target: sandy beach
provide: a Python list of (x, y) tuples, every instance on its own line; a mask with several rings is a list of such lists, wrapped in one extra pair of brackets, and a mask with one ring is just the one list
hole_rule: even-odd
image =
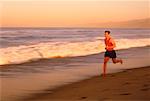
[(117, 73), (108, 74), (106, 77), (98, 76), (78, 82), (60, 87), (57, 88), (52, 90), (48, 90), (46, 91), (47, 93), (36, 94), (32, 97), (25, 100), (32, 101), (117, 101), (115, 100), (122, 101), (149, 101), (150, 99), (150, 66), (148, 66), (146, 67), (138, 68), (134, 69), (130, 69)]

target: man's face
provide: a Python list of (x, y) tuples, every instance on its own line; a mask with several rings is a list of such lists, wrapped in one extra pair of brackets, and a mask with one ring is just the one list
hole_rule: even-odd
[(105, 32), (105, 37), (109, 37), (109, 36), (108, 32)]

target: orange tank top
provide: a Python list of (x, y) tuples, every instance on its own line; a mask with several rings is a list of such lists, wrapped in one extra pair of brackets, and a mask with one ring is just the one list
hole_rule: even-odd
[(112, 46), (114, 46), (114, 42), (112, 38), (106, 39), (105, 37), (105, 45), (109, 48), (110, 46), (110, 50), (113, 50)]

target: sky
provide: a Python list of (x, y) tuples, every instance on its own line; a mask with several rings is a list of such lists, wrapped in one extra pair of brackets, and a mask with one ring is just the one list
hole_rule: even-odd
[(0, 0), (0, 26), (3, 27), (84, 27), (93, 26), (91, 25), (96, 23), (114, 22), (125, 21), (137, 19), (142, 19), (150, 17), (150, 4), (149, 0)]

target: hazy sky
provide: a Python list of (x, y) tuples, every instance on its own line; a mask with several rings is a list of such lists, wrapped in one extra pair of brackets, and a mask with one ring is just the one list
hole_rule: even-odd
[(26, 27), (64, 27), (68, 26), (72, 27), (74, 26), (78, 27), (83, 26), (87, 27), (90, 26), (95, 23), (100, 23), (112, 21), (114, 22), (138, 19), (146, 18), (150, 17), (150, 4), (149, 0), (0, 0), (0, 20), (1, 26)]

